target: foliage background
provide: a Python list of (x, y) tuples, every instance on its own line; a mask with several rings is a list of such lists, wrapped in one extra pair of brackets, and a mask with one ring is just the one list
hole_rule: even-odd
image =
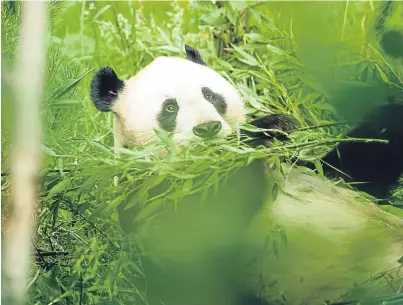
[[(167, 164), (148, 158), (149, 150), (127, 152), (129, 159), (116, 160), (112, 153), (112, 115), (97, 112), (89, 98), (89, 85), (93, 71), (105, 65), (112, 66), (121, 78), (129, 78), (156, 57), (162, 55), (184, 56), (184, 43), (197, 47), (209, 65), (233, 81), (244, 96), (250, 118), (272, 113), (286, 113), (294, 115), (304, 127), (327, 124), (337, 121), (358, 121), (372, 105), (386, 102), (386, 97), (402, 90), (402, 58), (388, 57), (379, 45), (379, 35), (387, 29), (401, 29), (403, 25), (403, 4), (397, 2), (394, 10), (385, 20), (384, 26), (377, 32), (374, 27), (381, 3), (372, 1), (356, 2), (274, 2), (256, 1), (215, 2), (133, 2), (69, 1), (49, 3), (49, 34), (45, 100), (43, 104), (44, 148), (43, 170), (40, 175), (41, 191), (37, 216), (38, 226), (34, 250), (35, 262), (32, 266), (32, 281), (28, 289), (30, 304), (125, 304), (141, 297), (143, 292), (128, 279), (127, 274), (141, 274), (141, 264), (135, 251), (129, 251), (123, 240), (128, 241), (117, 224), (116, 206), (139, 187), (136, 183), (148, 178), (140, 193), (145, 196), (132, 201), (148, 200), (147, 188), (157, 184), (145, 170), (175, 175)], [(20, 2), (2, 2), (2, 12), (2, 91), (2, 199), (7, 199), (8, 175), (7, 171), (13, 124), (18, 124), (13, 118), (12, 93), (9, 89), (9, 76), (15, 60), (19, 34)], [(312, 145), (300, 152), (300, 157), (308, 159), (321, 155), (332, 147), (327, 143), (349, 129), (347, 125), (311, 129), (298, 134), (295, 141), (301, 143), (312, 141)], [(233, 153), (239, 152), (232, 148), (214, 162), (210, 157), (196, 159), (187, 174), (177, 177), (173, 198), (179, 198), (193, 186), (193, 176), (206, 169), (199, 166), (209, 160), (216, 167), (225, 161), (243, 164)], [(155, 205), (140, 206), (143, 222), (156, 211)], [(295, 148), (270, 153), (273, 160), (295, 153)], [(111, 179), (117, 173), (128, 180), (116, 187)], [(393, 195), (395, 202), (402, 202), (402, 192), (398, 188)], [(7, 210), (2, 200), (2, 223)], [(258, 158), (262, 152), (253, 152)]]

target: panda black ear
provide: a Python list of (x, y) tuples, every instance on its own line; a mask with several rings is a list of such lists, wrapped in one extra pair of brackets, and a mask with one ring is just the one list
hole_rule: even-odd
[(121, 92), (124, 87), (124, 82), (118, 78), (114, 70), (110, 67), (103, 67), (96, 72), (92, 80), (91, 85), (91, 98), (94, 104), (97, 109), (103, 112), (110, 112), (114, 101), (118, 98), (119, 93)]
[(202, 58), (198, 50), (188, 45), (185, 45), (186, 56), (188, 60), (189, 60), (195, 63), (203, 65), (206, 65), (205, 61)]

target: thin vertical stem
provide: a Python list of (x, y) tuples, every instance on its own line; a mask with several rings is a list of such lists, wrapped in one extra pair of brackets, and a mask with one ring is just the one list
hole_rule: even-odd
[(344, 39), (345, 27), (346, 27), (347, 17), (348, 9), (349, 1), (346, 1), (345, 11), (344, 13), (343, 24), (342, 28), (341, 41), (345, 40)]
[(12, 153), (11, 176), (11, 191), (9, 203), (11, 207), (4, 229), (3, 260), (3, 285), (2, 298), (3, 304), (11, 304), (20, 305), (25, 303), (25, 294), (27, 285), (30, 260), (31, 243), (35, 226), (34, 217), (36, 197), (36, 185), (35, 181), (37, 172), (40, 166), (41, 148), (41, 141), (40, 106), (43, 94), (46, 51), (46, 11), (47, 3), (43, 1), (24, 1), (22, 6), (20, 51), (13, 82), (14, 95), (17, 108), (16, 113), (14, 133), (14, 144)]

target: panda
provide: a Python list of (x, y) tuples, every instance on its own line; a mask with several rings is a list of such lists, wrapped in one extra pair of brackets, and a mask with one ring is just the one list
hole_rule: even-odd
[[(286, 177), (281, 175), (275, 178), (281, 190), (274, 201), (257, 208), (248, 215), (252, 220), (251, 231), (260, 253), (252, 268), (248, 269), (241, 286), (224, 277), (223, 281), (238, 293), (233, 301), (195, 302), (191, 304), (284, 304), (283, 294), (287, 299), (287, 304), (323, 304), (324, 300), (336, 299), (340, 294), (369, 278), (373, 274), (387, 270), (402, 274), (398, 260), (403, 254), (403, 220), (380, 210), (370, 198), (366, 201), (353, 190), (337, 186), (330, 180), (325, 180), (302, 169), (288, 166)], [(246, 113), (241, 96), (234, 86), (217, 72), (207, 66), (197, 49), (185, 45), (186, 58), (172, 57), (159, 57), (134, 76), (126, 80), (120, 80), (111, 67), (102, 68), (94, 75), (91, 85), (91, 98), (98, 111), (115, 113), (115, 147), (144, 146), (158, 139), (155, 129), (161, 129), (173, 133), (172, 140), (179, 145), (187, 146), (193, 140), (229, 137), (240, 126), (246, 122)], [(382, 172), (388, 179), (370, 181), (374, 185), (387, 190), (401, 172), (401, 162), (397, 157), (402, 151), (402, 130), (397, 123), (402, 117), (402, 106), (395, 105), (385, 108), (384, 112), (393, 111), (396, 116), (391, 120), (380, 120), (387, 127), (367, 121), (351, 132), (356, 136), (370, 136), (375, 133), (381, 138), (386, 138), (392, 142), (383, 148), (377, 146), (372, 152), (373, 143), (358, 147), (354, 143), (339, 145), (345, 170), (360, 178), (371, 172)], [(173, 283), (169, 278), (181, 262), (171, 263), (174, 258), (170, 257), (167, 264), (172, 268), (163, 268), (168, 274), (153, 272), (159, 268), (154, 263), (149, 264), (149, 274), (153, 274), (156, 294), (163, 295), (165, 300), (154, 299), (155, 304), (163, 301), (167, 304), (190, 304), (186, 301), (173, 298), (185, 287), (195, 294), (202, 292), (194, 291), (197, 281), (188, 279), (187, 274), (180, 273), (182, 281)], [(298, 128), (298, 122), (290, 116), (276, 114), (252, 121), (252, 125), (267, 129), (281, 129), (287, 132)], [(251, 169), (235, 177), (234, 201), (246, 201), (243, 192), (248, 193), (248, 185), (243, 181), (250, 181), (250, 174), (259, 173), (261, 179), (256, 182), (262, 189), (267, 189), (261, 169), (254, 164)], [(276, 245), (277, 256), (266, 249), (267, 231), (274, 226), (280, 226), (286, 231), (288, 241), (286, 245)], [(274, 133), (247, 133), (252, 139), (249, 145), (256, 146), (261, 145), (270, 146), (273, 139), (288, 140)], [(383, 152), (397, 162), (396, 169), (379, 168)], [(329, 167), (338, 162), (333, 151), (323, 158)], [(136, 217), (128, 210), (120, 209), (120, 219)], [(360, 159), (369, 169), (360, 169), (353, 163)], [(226, 257), (235, 255), (236, 251), (223, 251)], [(167, 234), (165, 240), (174, 240), (175, 236)], [(218, 252), (222, 250), (221, 245), (215, 245)], [(226, 271), (237, 264), (232, 262)]]
[[(97, 109), (104, 112), (113, 111), (115, 123), (114, 141), (116, 149), (130, 144), (145, 145), (157, 137), (153, 128), (157, 128), (170, 132), (174, 132), (173, 141), (185, 145), (194, 138), (225, 137), (234, 132), (234, 126), (241, 125), (245, 122), (245, 111), (242, 100), (235, 88), (226, 80), (207, 66), (197, 50), (186, 45), (185, 48), (187, 59), (172, 57), (159, 57), (135, 76), (125, 81), (119, 79), (111, 67), (101, 68), (94, 76), (91, 87), (91, 97)], [(348, 133), (347, 137), (384, 139), (390, 141), (389, 146), (382, 143), (341, 143), (321, 159), (323, 170), (328, 177), (344, 179), (348, 182), (359, 182), (356, 188), (380, 199), (386, 198), (389, 192), (403, 172), (403, 131), (400, 121), (403, 116), (403, 104), (393, 103), (374, 110), (363, 123)], [(298, 121), (291, 116), (283, 114), (273, 114), (251, 121), (251, 125), (264, 129), (281, 130), (288, 133), (300, 127)], [(259, 145), (270, 146), (274, 138), (284, 141), (289, 138), (283, 133), (269, 132), (254, 132), (242, 131), (251, 138), (249, 144), (255, 147)], [(314, 163), (303, 163), (306, 167), (315, 170)], [(180, 94), (181, 99), (169, 98)], [(163, 100), (163, 104), (150, 102)]]

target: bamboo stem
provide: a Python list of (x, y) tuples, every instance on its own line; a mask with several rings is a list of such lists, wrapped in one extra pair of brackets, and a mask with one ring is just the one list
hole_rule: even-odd
[(28, 279), (32, 238), (34, 234), (35, 224), (34, 218), (36, 198), (36, 175), (41, 164), (41, 138), (40, 107), (43, 94), (46, 51), (46, 1), (31, 1), (22, 2), (21, 33), (19, 56), (13, 80), (13, 90), (17, 108), (16, 112), (14, 134), (14, 141), (11, 164), (11, 191), (9, 202), (11, 208), (4, 228), (3, 267), (4, 283), (3, 281), (2, 298), (3, 304), (12, 304), (19, 305), (25, 303), (25, 295)]

